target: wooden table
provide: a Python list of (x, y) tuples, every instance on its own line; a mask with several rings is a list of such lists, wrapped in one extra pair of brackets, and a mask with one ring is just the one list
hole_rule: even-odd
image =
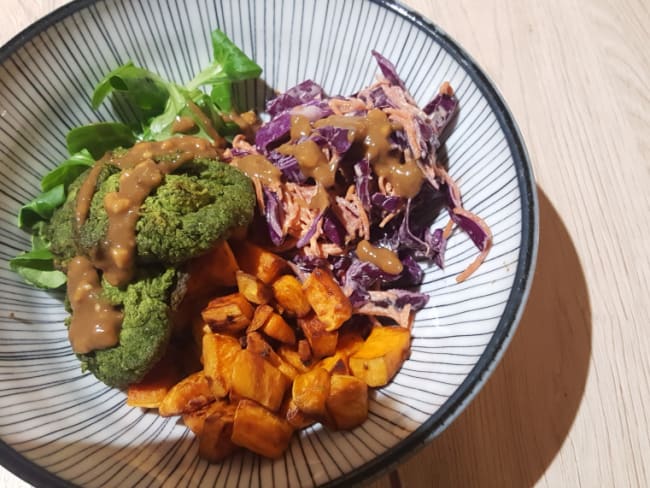
[[(536, 172), (540, 202), (541, 230), (537, 272), (527, 308), (512, 344), (491, 379), (471, 405), (439, 438), (404, 463), (395, 474), (372, 482), (373, 488), (403, 487), (524, 487), (536, 485), (553, 487), (644, 486), (650, 485), (650, 426), (646, 412), (650, 398), (650, 315), (649, 310), (650, 264), (647, 251), (650, 243), (650, 10), (647, 0), (456, 0), (409, 0), (405, 1), (441, 26), (471, 53), (500, 89), (519, 123)], [(66, 0), (2, 0), (3, 14), (0, 18), (0, 44), (26, 26)], [(29, 486), (0, 467), (0, 486), (12, 488)]]

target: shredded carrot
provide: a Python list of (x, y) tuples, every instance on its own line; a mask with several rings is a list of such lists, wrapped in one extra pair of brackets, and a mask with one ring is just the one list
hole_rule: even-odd
[(338, 99), (334, 98), (329, 100), (328, 103), (329, 106), (336, 115), (344, 115), (351, 112), (365, 110), (367, 108), (365, 104), (362, 100), (355, 98)]
[(487, 235), (487, 239), (484, 248), (470, 265), (461, 273), (456, 277), (456, 281), (459, 283), (464, 281), (476, 271), (484, 261), (488, 254), (492, 246), (492, 234), (489, 227), (485, 221), (476, 215), (462, 208), (457, 207), (453, 209), (453, 213), (467, 217), (475, 222), (484, 230)]
[(383, 218), (381, 222), (378, 224), (379, 228), (383, 228), (395, 217), (400, 213), (398, 212), (391, 212)]
[(390, 115), (390, 120), (400, 123), (404, 128), (411, 150), (412, 150), (414, 159), (420, 159), (421, 155), (421, 149), (419, 143), (418, 134), (414, 114), (410, 113), (404, 109), (386, 108), (384, 111)]
[(454, 223), (453, 220), (450, 219), (446, 225), (443, 231), (443, 237), (445, 240), (449, 238), (452, 232)]

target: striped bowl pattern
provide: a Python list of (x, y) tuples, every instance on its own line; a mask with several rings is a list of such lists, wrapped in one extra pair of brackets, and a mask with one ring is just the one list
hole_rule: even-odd
[[(380, 473), (443, 430), (473, 397), (495, 365), (516, 326), (531, 281), (537, 242), (537, 216), (534, 180), (518, 130), (498, 93), (469, 57), (437, 27), (397, 3), (378, 0), (351, 1), (335, 0), (186, 0), (81, 0), (63, 7), (13, 39), (0, 53), (0, 320), (0, 457), (4, 465), (34, 484), (45, 486), (279, 486), (346, 485)], [(30, 245), (27, 237), (14, 227), (18, 207), (38, 193), (40, 177), (66, 157), (65, 136), (70, 128), (99, 120), (113, 120), (118, 116), (108, 104), (94, 112), (88, 101), (94, 85), (106, 72), (129, 59), (175, 81), (185, 82), (212, 58), (208, 32), (218, 26), (262, 66), (266, 85), (250, 83), (239, 88), (248, 105), (261, 106), (270, 93), (269, 86), (281, 91), (309, 77), (317, 81), (330, 93), (352, 93), (371, 82), (377, 70), (369, 50), (376, 49), (394, 62), (418, 103), (429, 101), (443, 80), (450, 80), (462, 105), (456, 125), (446, 143), (451, 175), (459, 183), (466, 207), (486, 219), (494, 234), (494, 247), (480, 270), (461, 285), (454, 280), (478, 252), (462, 233), (452, 237), (447, 250), (445, 271), (428, 267), (421, 289), (432, 296), (427, 308), (417, 315), (410, 358), (390, 385), (372, 393), (369, 420), (352, 432), (332, 432), (316, 426), (297, 434), (283, 458), (273, 461), (244, 453), (215, 466), (198, 459), (196, 442), (179, 421), (125, 406), (123, 393), (106, 387), (81, 371), (67, 341), (61, 296), (33, 290), (7, 269), (7, 260)]]

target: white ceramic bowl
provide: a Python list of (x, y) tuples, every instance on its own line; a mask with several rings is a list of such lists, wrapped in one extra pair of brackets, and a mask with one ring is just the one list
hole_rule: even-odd
[[(500, 95), (470, 57), (438, 27), (401, 5), (386, 1), (300, 0), (185, 0), (78, 0), (56, 11), (11, 40), (0, 52), (0, 364), (0, 462), (36, 486), (279, 486), (347, 485), (380, 473), (441, 432), (473, 398), (503, 353), (519, 319), (532, 278), (537, 242), (537, 211), (534, 181), (521, 137)], [(413, 332), (412, 354), (392, 383), (372, 395), (369, 421), (351, 432), (331, 432), (316, 425), (297, 435), (284, 457), (274, 462), (244, 453), (215, 466), (198, 459), (194, 437), (176, 420), (125, 406), (125, 395), (81, 373), (67, 340), (61, 297), (32, 289), (7, 269), (7, 260), (29, 246), (27, 237), (14, 226), (18, 207), (37, 194), (41, 175), (66, 157), (65, 136), (70, 128), (99, 120), (116, 119), (108, 105), (93, 112), (88, 101), (94, 85), (106, 73), (129, 58), (174, 81), (185, 82), (212, 58), (208, 32), (218, 26), (262, 66), (264, 81), (279, 91), (311, 77), (332, 94), (351, 94), (372, 81), (377, 69), (369, 51), (374, 48), (393, 61), (418, 103), (428, 102), (444, 79), (454, 85), (461, 107), (456, 126), (446, 142), (450, 172), (462, 190), (465, 207), (485, 218), (494, 233), (494, 246), (486, 262), (466, 281), (457, 285), (455, 277), (477, 253), (469, 239), (459, 233), (448, 245), (445, 270), (428, 268), (421, 290), (432, 295), (427, 308), (418, 314)], [(259, 106), (270, 93), (249, 83), (241, 91), (251, 104)]]

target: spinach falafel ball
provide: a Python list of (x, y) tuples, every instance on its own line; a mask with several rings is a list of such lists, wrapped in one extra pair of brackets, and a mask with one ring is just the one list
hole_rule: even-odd
[[(79, 253), (76, 228), (76, 201), (80, 188), (85, 180), (88, 176), (90, 168), (82, 173), (72, 182), (68, 188), (68, 194), (63, 205), (55, 210), (51, 219), (44, 226), (44, 236), (54, 257), (56, 267), (60, 269), (65, 269), (68, 261)], [(96, 189), (99, 188), (104, 181), (119, 170), (116, 166), (106, 165), (99, 174), (97, 180)]]
[(102, 284), (103, 295), (112, 305), (122, 307), (124, 316), (119, 336), (119, 344), (113, 347), (76, 355), (81, 362), (83, 371), (89, 371), (108, 386), (122, 388), (141, 380), (144, 376), (164, 355), (170, 338), (172, 326), (170, 316), (170, 296), (176, 283), (177, 272), (171, 268), (156, 274), (149, 273), (139, 277), (122, 290), (109, 284), (104, 280)]
[[(175, 172), (165, 176), (164, 182), (145, 199), (139, 210), (140, 214), (136, 226), (136, 244), (138, 261), (142, 263), (160, 262), (175, 265), (208, 251), (218, 241), (229, 237), (231, 232), (238, 228), (246, 227), (252, 220), (256, 202), (255, 193), (250, 179), (233, 166), (214, 160), (206, 159), (197, 159), (183, 165)], [(81, 229), (79, 242), (83, 251), (88, 252), (98, 245), (107, 233), (108, 219), (104, 205), (104, 195), (119, 190), (119, 173), (109, 177), (100, 185), (92, 200), (88, 217)]]

